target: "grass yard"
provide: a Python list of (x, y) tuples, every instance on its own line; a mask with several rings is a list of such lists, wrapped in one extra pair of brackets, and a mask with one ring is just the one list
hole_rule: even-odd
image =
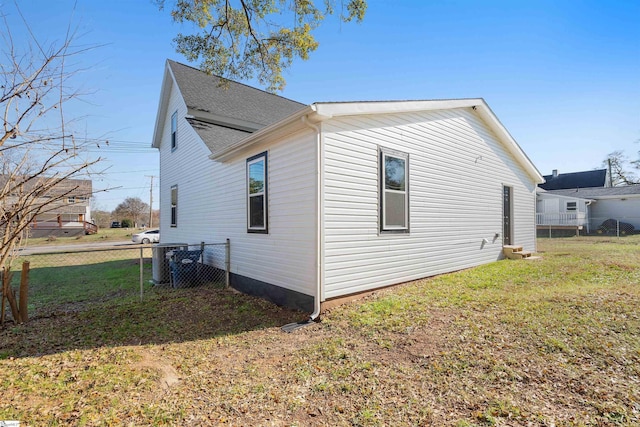
[(101, 228), (96, 234), (88, 235), (83, 235), (68, 237), (53, 237), (29, 238), (27, 242), (27, 246), (54, 246), (78, 243), (107, 242), (111, 242), (130, 241), (132, 235), (142, 230), (137, 228)]
[(152, 249), (148, 247), (122, 247), (116, 249), (51, 253), (21, 256), (14, 264), (12, 286), (17, 292), (21, 277), (22, 262), (26, 261), (30, 262), (28, 308), (30, 317), (51, 317), (61, 312), (78, 311), (88, 305), (103, 304), (118, 299), (139, 299), (140, 291), (140, 257), (143, 256), (143, 283), (148, 283), (152, 276)]
[(21, 420), (23, 425), (125, 425), (342, 426), (423, 425), (452, 426), (640, 426), (640, 235), (623, 238), (575, 238), (539, 240), (539, 250), (544, 258), (536, 261), (501, 261), (486, 266), (405, 284), (338, 308), (325, 315), (322, 322), (286, 335), (278, 326), (303, 319), (304, 315), (222, 288), (148, 291), (143, 302), (131, 298), (99, 301), (80, 310), (39, 318), (25, 326), (10, 325), (0, 332), (0, 420)]

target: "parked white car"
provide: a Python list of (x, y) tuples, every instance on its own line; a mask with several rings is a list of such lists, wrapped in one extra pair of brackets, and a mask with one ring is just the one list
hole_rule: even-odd
[(145, 244), (154, 243), (159, 243), (160, 240), (159, 229), (150, 229), (145, 231), (132, 235), (132, 242), (137, 243)]

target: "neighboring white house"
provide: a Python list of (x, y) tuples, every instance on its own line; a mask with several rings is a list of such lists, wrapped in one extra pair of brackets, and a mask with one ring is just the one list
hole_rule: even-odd
[(591, 200), (588, 209), (589, 229), (592, 231), (597, 231), (605, 221), (612, 220), (619, 221), (633, 225), (635, 230), (640, 230), (640, 185), (629, 185), (631, 186), (609, 187), (585, 188), (554, 190), (544, 193), (547, 197), (568, 198), (578, 198), (584, 200)]
[(595, 200), (569, 196), (564, 196), (551, 191), (546, 191), (539, 188), (537, 197), (536, 208), (536, 222), (539, 230), (566, 228), (565, 229), (583, 230), (587, 233), (590, 233), (589, 207)]
[[(537, 184), (544, 179), (482, 99), (319, 103), (303, 105), (232, 81), (220, 86), (221, 80), (179, 63), (167, 61), (152, 145), (160, 151), (161, 242), (217, 242), (231, 239), (231, 286), (245, 292), (318, 314), (324, 301), (420, 278), (476, 266), (502, 258), (502, 244), (516, 244), (534, 252), (536, 235), (535, 209)], [(208, 253), (206, 262), (220, 267), (223, 261)]]

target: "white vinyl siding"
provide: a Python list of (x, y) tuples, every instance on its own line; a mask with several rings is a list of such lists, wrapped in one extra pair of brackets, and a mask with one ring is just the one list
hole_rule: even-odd
[(589, 206), (592, 227), (595, 229), (608, 219), (615, 219), (623, 222), (632, 224), (637, 230), (640, 230), (640, 195), (629, 195), (627, 196), (619, 196), (615, 198), (599, 198), (594, 203)]
[[(535, 186), (531, 178), (497, 139), (493, 133), (470, 108), (418, 113), (370, 115), (337, 118), (323, 123), (325, 159), (324, 179), (324, 298), (330, 298), (478, 265), (500, 259), (502, 247), (502, 189), (504, 184), (513, 188), (513, 241), (530, 249), (535, 249)], [(389, 234), (379, 232), (378, 146), (408, 154), (411, 161), (409, 171), (410, 192), (409, 209), (411, 233)], [(487, 239), (488, 244), (482, 245), (483, 239)]]
[[(171, 152), (169, 115), (165, 123), (160, 151), (161, 173), (160, 183), (161, 205), (161, 243), (186, 243), (191, 244), (223, 242), (229, 237), (231, 244), (231, 272), (309, 295), (315, 294), (317, 265), (316, 238), (317, 201), (316, 186), (316, 137), (311, 131), (289, 135), (224, 162), (217, 162), (208, 158), (211, 152), (184, 118), (187, 109), (174, 85), (167, 107), (168, 115), (178, 110), (177, 131), (180, 149)], [(268, 151), (268, 234), (247, 233), (246, 162), (249, 157)], [(173, 184), (179, 187), (179, 227), (170, 227), (170, 189)], [(222, 262), (215, 258), (214, 264)]]
[[(298, 133), (246, 153), (224, 163), (215, 163), (213, 178), (223, 192), (220, 196), (220, 204), (212, 208), (212, 214), (217, 220), (215, 225), (216, 235), (231, 239), (231, 272), (309, 295), (315, 295), (317, 263), (316, 240), (317, 200), (315, 190), (317, 181), (315, 136), (310, 131), (303, 134)], [(246, 174), (246, 159), (268, 150), (267, 180), (268, 233), (247, 233)]]

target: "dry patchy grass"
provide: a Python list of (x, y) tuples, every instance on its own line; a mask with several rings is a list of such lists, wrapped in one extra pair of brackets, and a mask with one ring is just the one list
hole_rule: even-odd
[(0, 419), (21, 419), (25, 425), (196, 425), (333, 426), (423, 425), (468, 426), (607, 426), (640, 425), (640, 245), (633, 239), (572, 239), (540, 240), (539, 249), (545, 259), (531, 262), (506, 260), (469, 270), (409, 283), (332, 310), (321, 322), (286, 335), (277, 327), (305, 316), (223, 289), (196, 289), (159, 293), (141, 303), (133, 301), (109, 304), (84, 312), (67, 314), (0, 331)]
[(63, 236), (59, 237), (51, 237), (29, 238), (27, 242), (27, 246), (49, 246), (53, 247), (61, 245), (66, 245), (78, 243), (107, 242), (111, 242), (130, 241), (132, 235), (142, 230), (137, 228), (101, 228), (98, 233), (89, 235), (80, 234), (80, 235), (67, 237)]

